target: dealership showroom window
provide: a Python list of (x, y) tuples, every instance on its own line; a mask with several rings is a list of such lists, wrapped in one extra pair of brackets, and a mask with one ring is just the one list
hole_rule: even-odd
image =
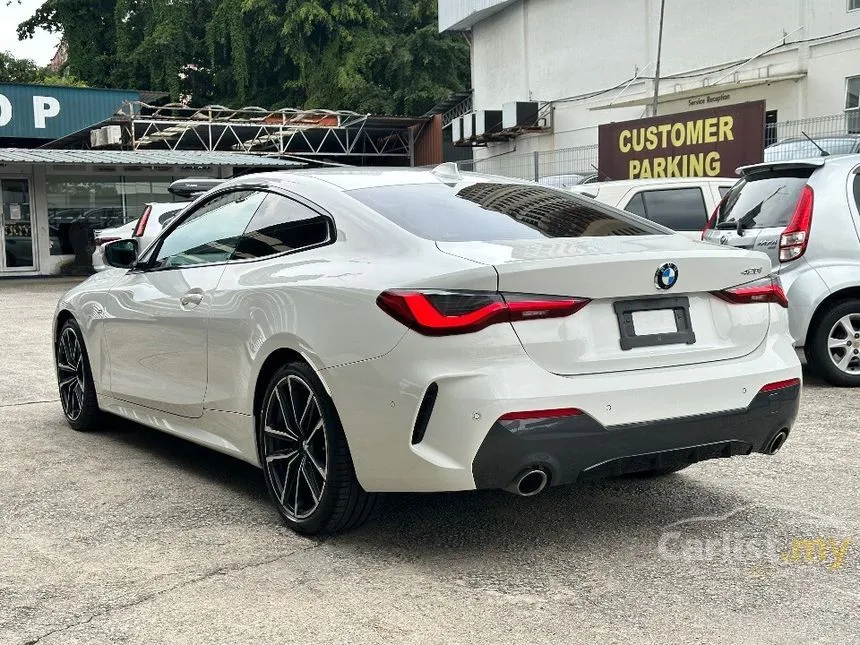
[(173, 177), (148, 177), (107, 175), (103, 177), (89, 175), (58, 174), (48, 176), (46, 183), (47, 201), (52, 255), (70, 255), (75, 253), (71, 232), (74, 224), (81, 224), (87, 232), (88, 241), (93, 239), (93, 231), (119, 226), (138, 218), (147, 202), (170, 202), (176, 199), (167, 191)]

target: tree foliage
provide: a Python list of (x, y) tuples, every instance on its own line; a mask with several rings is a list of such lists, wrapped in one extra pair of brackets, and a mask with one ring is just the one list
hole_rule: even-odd
[(469, 49), (465, 39), (437, 33), (436, 0), (46, 0), (32, 17), (19, 26), (19, 37), (26, 37), (39, 27), (62, 33), (69, 50), (68, 71), (93, 86), (165, 90), (176, 100), (190, 100), (194, 104), (258, 105), (267, 108), (288, 106), (345, 109), (383, 114), (421, 113), (446, 94), (469, 86)]
[(12, 53), (8, 52), (0, 52), (0, 82), (32, 84), (77, 86), (85, 86), (84, 82), (72, 76), (67, 75), (63, 76), (55, 73), (47, 68), (41, 68), (33, 60), (16, 58)]

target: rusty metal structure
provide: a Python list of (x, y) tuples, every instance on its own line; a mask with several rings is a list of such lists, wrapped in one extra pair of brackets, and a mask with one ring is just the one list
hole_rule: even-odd
[(327, 161), (359, 165), (413, 165), (416, 139), (429, 119), (423, 117), (377, 116), (344, 110), (302, 109), (287, 108), (272, 110), (251, 106), (236, 109), (218, 105), (195, 108), (181, 104), (153, 105), (140, 101), (128, 101), (111, 118), (82, 131), (52, 142), (46, 146), (56, 148), (83, 147), (100, 149), (225, 151), (318, 162)]

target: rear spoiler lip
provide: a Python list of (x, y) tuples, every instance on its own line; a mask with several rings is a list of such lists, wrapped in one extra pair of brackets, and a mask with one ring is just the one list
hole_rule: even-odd
[(792, 160), (764, 162), (737, 167), (736, 174), (740, 176), (744, 176), (749, 174), (771, 170), (801, 168), (815, 168), (824, 167), (826, 158), (816, 158), (800, 160)]

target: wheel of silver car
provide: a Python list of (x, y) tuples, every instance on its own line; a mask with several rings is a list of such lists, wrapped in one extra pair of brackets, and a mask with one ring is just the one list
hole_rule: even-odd
[(73, 319), (68, 319), (61, 327), (57, 337), (55, 356), (59, 395), (63, 411), (68, 424), (75, 430), (88, 430), (96, 427), (101, 417), (85, 344), (79, 327)]
[(295, 520), (306, 519), (316, 511), (325, 492), (327, 480), (328, 450), (325, 424), (317, 399), (308, 383), (298, 375), (288, 375), (278, 381), (272, 389), (265, 407), (263, 454), (268, 475), (278, 494), (278, 500), (288, 518)]
[(305, 534), (332, 533), (356, 527), (365, 521), (372, 512), (377, 496), (364, 491), (357, 479), (345, 435), (334, 403), (313, 369), (304, 362), (290, 362), (269, 377), (268, 386), (257, 411), (258, 443), (267, 489), (278, 510), (291, 528)]
[(828, 349), (830, 358), (836, 368), (847, 374), (854, 375), (860, 375), (860, 312), (846, 314), (838, 319), (832, 326), (828, 335)]
[(804, 346), (805, 353), (811, 370), (832, 385), (843, 386), (860, 387), (860, 299), (848, 299), (835, 303), (826, 303), (816, 314)]
[(76, 421), (82, 413), (86, 384), (83, 363), (83, 353), (80, 340), (75, 329), (70, 326), (63, 329), (58, 342), (57, 355), (58, 380), (61, 403), (66, 417), (71, 421)]

